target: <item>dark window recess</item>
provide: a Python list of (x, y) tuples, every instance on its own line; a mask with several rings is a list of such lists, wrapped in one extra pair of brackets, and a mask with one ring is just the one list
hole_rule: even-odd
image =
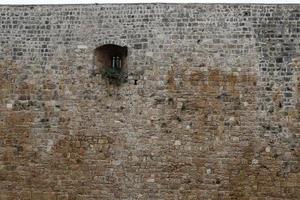
[(128, 50), (127, 47), (124, 47), (116, 45), (111, 44), (107, 44), (99, 47), (95, 49), (94, 55), (95, 57), (95, 66), (94, 70), (95, 74), (101, 74), (103, 78), (104, 78), (110, 82), (108, 83), (115, 83), (119, 84), (127, 81), (127, 54)]

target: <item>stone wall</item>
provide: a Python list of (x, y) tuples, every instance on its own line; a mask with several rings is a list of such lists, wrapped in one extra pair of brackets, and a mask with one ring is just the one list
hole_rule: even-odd
[[(97, 199), (144, 200), (215, 200), (219, 199), (252, 200), (298, 199), (300, 195), (300, 149), (299, 145), (300, 123), (300, 5), (174, 4), (118, 4), (112, 5), (88, 5), (0, 6), (0, 200), (93, 200)], [(109, 83), (95, 68), (94, 49), (105, 44), (113, 44), (128, 47), (127, 82), (117, 85)]]

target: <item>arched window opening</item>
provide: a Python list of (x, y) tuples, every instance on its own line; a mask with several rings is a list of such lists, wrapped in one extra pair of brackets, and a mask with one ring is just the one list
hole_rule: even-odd
[(102, 76), (110, 81), (110, 83), (115, 83), (115, 82), (119, 83), (123, 82), (127, 80), (127, 55), (128, 51), (127, 47), (124, 47), (116, 45), (111, 44), (107, 44), (99, 47), (95, 49), (95, 63), (96, 69), (94, 70), (98, 73), (102, 74)]

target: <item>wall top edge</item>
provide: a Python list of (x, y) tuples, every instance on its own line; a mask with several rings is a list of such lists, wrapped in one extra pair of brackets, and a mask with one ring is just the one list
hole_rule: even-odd
[(291, 6), (295, 5), (299, 7), (300, 3), (163, 3), (157, 2), (159, 3), (102, 3), (97, 3), (77, 4), (1, 4), (0, 2), (0, 6), (19, 7), (30, 7), (34, 6), (38, 7), (49, 6), (92, 6), (107, 6), (126, 5), (224, 5), (243, 6), (253, 6), (251, 5), (258, 6)]

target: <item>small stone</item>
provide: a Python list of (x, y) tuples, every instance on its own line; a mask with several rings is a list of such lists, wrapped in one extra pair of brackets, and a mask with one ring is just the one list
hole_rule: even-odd
[(78, 45), (77, 48), (80, 49), (86, 49), (89, 48), (85, 45)]
[(46, 150), (48, 152), (50, 152), (54, 144), (54, 141), (52, 140), (48, 140), (48, 142)]
[(238, 142), (239, 141), (239, 137), (234, 137), (231, 139), (235, 142)]
[(180, 140), (176, 140), (175, 143), (176, 147), (177, 146), (181, 145), (181, 141)]
[(252, 161), (252, 165), (257, 165), (259, 161), (257, 159), (253, 159)]
[(146, 52), (146, 56), (151, 57), (153, 57), (153, 52)]
[(268, 145), (265, 149), (265, 150), (268, 154), (271, 150), (271, 147), (269, 146)]
[(13, 108), (13, 104), (7, 104), (6, 107), (7, 105), (7, 109), (12, 109)]
[(154, 178), (151, 178), (147, 179), (147, 181), (148, 183), (152, 183), (156, 181), (155, 180)]
[(113, 163), (112, 164), (116, 166), (120, 165), (122, 162), (121, 160), (115, 160), (111, 162)]
[(156, 140), (160, 138), (156, 136), (151, 136), (152, 141), (153, 140)]
[(182, 109), (183, 105), (183, 103), (182, 102), (178, 102), (177, 105), (177, 109)]
[(206, 168), (206, 173), (209, 174), (213, 173), (212, 172), (212, 171), (209, 167), (207, 170)]
[(230, 123), (232, 123), (236, 120), (235, 119), (234, 117), (230, 117), (229, 120)]
[(192, 149), (192, 148), (189, 144), (188, 146), (184, 146), (184, 150), (189, 151), (193, 150)]
[(75, 144), (78, 149), (81, 145), (80, 142), (80, 141), (76, 141), (76, 144)]
[(136, 162), (140, 160), (139, 159), (137, 156), (132, 156), (132, 161)]

